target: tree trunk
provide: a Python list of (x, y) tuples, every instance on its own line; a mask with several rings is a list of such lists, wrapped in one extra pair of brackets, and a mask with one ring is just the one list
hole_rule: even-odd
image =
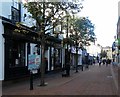
[[(76, 74), (78, 71), (78, 47), (76, 47)], [(76, 44), (76, 46), (77, 46), (77, 45)]]
[(43, 1), (43, 23), (42, 32), (43, 30), (42, 34), (41, 45), (41, 51), (42, 49), (41, 53), (42, 51), (41, 56), (42, 59), (41, 60), (41, 69), (40, 67), (41, 73), (41, 84), (39, 85), (44, 86), (45, 86), (44, 76), (45, 74), (45, 58), (44, 60), (45, 56), (45, 1)]
[(45, 43), (43, 42), (41, 42), (41, 53), (42, 51), (41, 56), (41, 64), (40, 69), (41, 75), (40, 86), (45, 86), (44, 75), (45, 77), (45, 58), (44, 60), (45, 56)]

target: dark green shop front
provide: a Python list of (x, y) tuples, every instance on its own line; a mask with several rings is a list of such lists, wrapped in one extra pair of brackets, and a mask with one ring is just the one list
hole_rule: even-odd
[[(4, 67), (5, 67), (4, 69), (4, 73), (5, 77), (4, 75), (5, 80), (9, 80), (13, 79), (18, 78), (29, 76), (28, 65), (29, 64), (26, 64), (28, 60), (28, 54), (30, 54), (30, 43), (40, 44), (40, 41), (35, 40), (33, 37), (37, 37), (37, 34), (33, 32), (29, 31), (30, 32), (25, 35), (20, 33), (14, 33), (14, 30), (16, 26), (9, 21), (10, 22), (3, 21), (4, 28), (4, 32), (3, 36), (5, 40), (4, 47), (5, 48), (4, 53), (4, 64), (5, 62)], [(46, 49), (49, 45), (50, 48), (55, 46), (55, 44), (61, 44), (61, 40), (53, 37), (51, 35), (50, 38), (46, 41), (49, 41), (49, 43), (46, 43)], [(51, 62), (50, 60), (51, 63), (52, 61), (52, 57), (51, 59), (52, 55), (50, 55)], [(55, 59), (53, 60), (54, 61), (55, 61)], [(56, 62), (53, 62), (54, 63)]]

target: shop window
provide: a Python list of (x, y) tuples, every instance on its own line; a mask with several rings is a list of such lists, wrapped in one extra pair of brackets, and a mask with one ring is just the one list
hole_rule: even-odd
[(54, 49), (56, 50), (55, 53), (55, 59), (56, 57), (55, 63), (56, 65), (60, 65), (60, 49)]
[(11, 45), (12, 45), (10, 49), (9, 50), (9, 66), (10, 68), (15, 67), (21, 67), (25, 66), (25, 43), (18, 41), (13, 41)]

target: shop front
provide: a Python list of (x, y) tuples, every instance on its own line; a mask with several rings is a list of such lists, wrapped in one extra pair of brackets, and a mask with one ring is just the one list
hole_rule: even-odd
[[(76, 48), (75, 47), (71, 47), (72, 60), (72, 67), (75, 68), (76, 66), (76, 62), (78, 66), (82, 66), (83, 65), (82, 62), (82, 50), (80, 49), (78, 49), (78, 53), (76, 53)], [(76, 55), (78, 58), (77, 62), (78, 61), (77, 63), (76, 61)]]
[(28, 55), (30, 52), (30, 38), (27, 38), (25, 34), (20, 33), (16, 33), (15, 34), (14, 29), (17, 27), (10, 22), (3, 21), (2, 24), (3, 22), (4, 28), (4, 32), (3, 36), (5, 41), (4, 42), (4, 80), (14, 79), (20, 77), (18, 78), (22, 77), (30, 75), (29, 74), (27, 62), (28, 61), (27, 57), (28, 59)]
[[(4, 26), (4, 32), (3, 36), (5, 41), (4, 42), (4, 80), (8, 80), (18, 78), (29, 76), (28, 63), (28, 58), (29, 54), (36, 54), (41, 55), (40, 49), (41, 51), (40, 41), (37, 40), (38, 36), (39, 35), (35, 33), (30, 31), (30, 29), (28, 29), (28, 33), (20, 33), (14, 32), (14, 29), (17, 27), (10, 22), (3, 21), (2, 23)], [(61, 68), (61, 64), (62, 60), (61, 57), (61, 53), (62, 53), (60, 45), (61, 45), (61, 40), (57, 38), (50, 36), (49, 37), (45, 43), (45, 51), (46, 67), (45, 71), (48, 72), (46, 71), (56, 70)], [(39, 47), (38, 45), (39, 43)]]
[(49, 58), (48, 57), (49, 61), (48, 59), (49, 68), (48, 66), (50, 72), (51, 71), (55, 70), (53, 71), (57, 70), (61, 70), (62, 66), (62, 51), (61, 44), (61, 40), (57, 38), (51, 37), (50, 41), (49, 39), (50, 43), (50, 44), (48, 48), (49, 48), (49, 56), (48, 54)]

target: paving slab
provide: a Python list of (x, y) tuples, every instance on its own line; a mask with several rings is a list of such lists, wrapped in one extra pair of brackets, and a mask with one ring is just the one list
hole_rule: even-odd
[(79, 72), (77, 73), (75, 73), (75, 70), (71, 70), (71, 76), (69, 77), (62, 77), (61, 74), (62, 74), (61, 72), (54, 75), (55, 74), (47, 76), (46, 77), (45, 81), (48, 82), (48, 85), (43, 87), (38, 87), (40, 80), (39, 78), (34, 80), (34, 88), (33, 90), (29, 90), (29, 81), (22, 82), (13, 84), (5, 87), (3, 87), (3, 95), (117, 95), (115, 88), (114, 80), (111, 71), (111, 65), (107, 66), (107, 67), (103, 65), (99, 67), (98, 65), (92, 65), (88, 68), (90, 69), (86, 69), (83, 71), (79, 70)]

